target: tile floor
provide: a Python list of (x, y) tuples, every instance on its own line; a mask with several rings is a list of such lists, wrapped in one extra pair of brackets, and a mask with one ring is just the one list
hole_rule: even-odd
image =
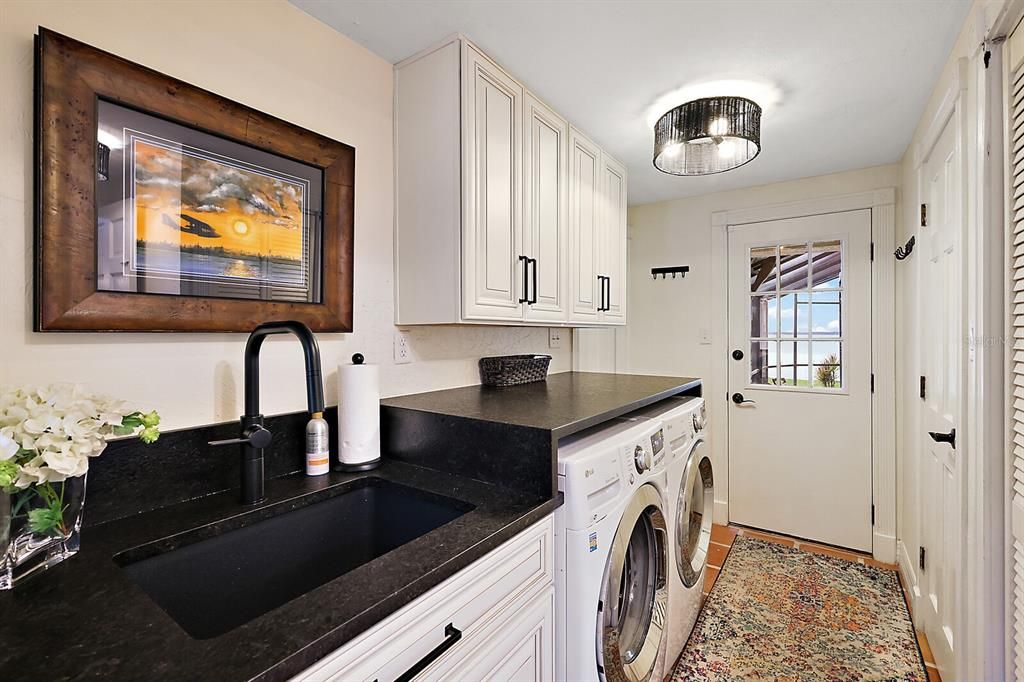
[[(705, 577), (704, 596), (709, 593), (719, 573), (734, 539), (739, 535), (743, 535), (800, 549), (809, 552), (822, 554), (852, 561), (888, 570), (898, 570), (896, 565), (876, 561), (868, 555), (805, 541), (795, 538), (758, 531), (732, 525), (728, 526), (713, 525)], [(926, 666), (929, 682), (942, 682), (925, 635), (919, 631), (917, 636)]]

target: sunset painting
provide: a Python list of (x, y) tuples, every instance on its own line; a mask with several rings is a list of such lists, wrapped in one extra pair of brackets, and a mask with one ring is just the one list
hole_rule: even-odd
[(244, 285), (265, 284), (277, 287), (308, 288), (308, 239), (304, 213), (308, 192), (307, 181), (232, 160), (200, 149), (133, 136), (130, 146), (132, 157), (128, 179), (132, 206), (126, 215), (130, 224), (129, 236), (134, 238), (133, 269), (140, 274)]

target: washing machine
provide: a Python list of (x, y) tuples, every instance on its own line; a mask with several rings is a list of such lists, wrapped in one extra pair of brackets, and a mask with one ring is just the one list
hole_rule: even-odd
[(660, 422), (618, 419), (596, 428), (561, 440), (558, 449), (558, 485), (565, 502), (555, 513), (556, 625), (556, 680), (571, 682), (661, 682), (665, 649), (665, 620), (667, 616), (669, 566), (669, 525), (664, 494), (667, 484), (665, 446)]
[(704, 575), (711, 534), (714, 499), (714, 480), (709, 448), (705, 439), (706, 413), (704, 399), (697, 397), (673, 397), (630, 414), (629, 418), (651, 420), (652, 426), (661, 423), (666, 444), (667, 497), (670, 538), (670, 572), (666, 646), (664, 672), (668, 675), (686, 644), (702, 606)]

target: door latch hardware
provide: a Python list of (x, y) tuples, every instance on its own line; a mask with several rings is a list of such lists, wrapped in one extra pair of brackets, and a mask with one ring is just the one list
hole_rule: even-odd
[(952, 428), (949, 433), (928, 432), (928, 435), (937, 443), (948, 443), (955, 450), (956, 433), (956, 429)]
[(734, 403), (738, 405), (749, 404), (756, 404), (756, 401), (748, 399), (745, 399), (742, 393), (737, 392), (732, 394), (731, 399)]

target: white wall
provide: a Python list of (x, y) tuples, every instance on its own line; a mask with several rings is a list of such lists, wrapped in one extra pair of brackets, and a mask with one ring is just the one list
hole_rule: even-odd
[[(326, 377), (327, 402), (336, 403), (335, 366), (357, 351), (382, 365), (382, 393), (392, 395), (478, 383), (476, 361), (481, 355), (547, 351), (547, 329), (460, 328), (415, 328), (410, 332), (415, 363), (392, 365), (393, 307), (393, 256), (392, 65), (282, 0), (219, 0), (215, 2), (65, 2), (0, 0), (0, 273), (0, 383), (74, 381), (160, 411), (168, 428), (235, 419), (241, 412), (243, 334), (38, 334), (32, 332), (32, 36), (41, 25), (356, 147), (355, 285), (354, 334), (319, 335)], [(297, 344), (286, 339), (271, 339), (264, 348), (262, 406), (266, 415), (305, 409), (301, 353)], [(571, 367), (571, 348), (553, 351), (552, 372)]]
[[(626, 331), (626, 367), (618, 370), (632, 373), (683, 375), (703, 378), (712, 430), (711, 446), (716, 474), (716, 497), (718, 514), (728, 497), (726, 449), (716, 441), (726, 434), (714, 424), (725, 424), (727, 386), (716, 384), (712, 369), (712, 345), (701, 342), (702, 332), (713, 333), (711, 304), (714, 278), (720, 276), (724, 263), (712, 263), (712, 213), (784, 202), (804, 200), (899, 186), (899, 166), (895, 164), (665, 202), (634, 206), (629, 209), (629, 319)], [(691, 269), (684, 279), (651, 279), (651, 267), (689, 265)]]

